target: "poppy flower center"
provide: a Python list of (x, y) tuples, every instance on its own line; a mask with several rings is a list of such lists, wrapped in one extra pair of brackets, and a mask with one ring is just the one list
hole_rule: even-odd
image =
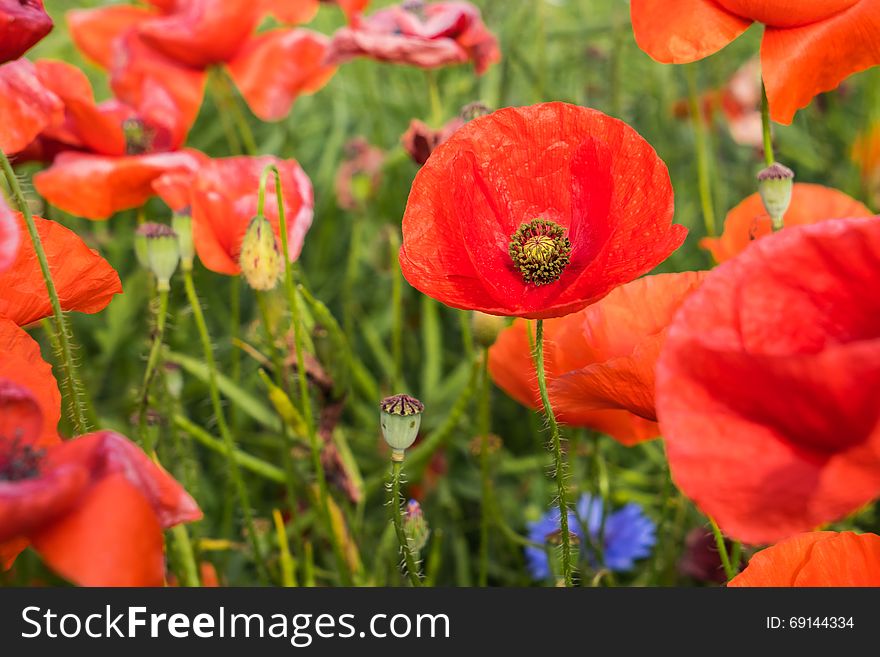
[[(5, 454), (0, 455), (0, 481), (17, 481), (34, 478), (39, 475), (39, 466), (44, 454), (44, 450), (36, 448), (30, 445), (20, 445), (17, 439), (12, 439)], [(7, 439), (0, 437), (0, 445), (7, 443)]]
[(139, 119), (131, 118), (125, 120), (122, 125), (123, 134), (125, 139), (125, 155), (142, 155), (151, 151), (153, 147), (153, 143), (156, 132)]
[(523, 223), (512, 237), (509, 246), (509, 254), (515, 265), (522, 275), (524, 282), (539, 286), (552, 283), (559, 279), (570, 260), (571, 244), (562, 227), (552, 221), (541, 219), (535, 219), (530, 222)]

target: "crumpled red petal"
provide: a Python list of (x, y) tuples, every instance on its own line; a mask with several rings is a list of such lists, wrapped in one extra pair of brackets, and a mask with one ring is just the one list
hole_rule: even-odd
[(51, 31), (53, 24), (52, 20), (44, 9), (42, 0), (0, 0), (0, 64), (20, 58), (24, 54)]
[(57, 96), (42, 85), (37, 75), (37, 71), (32, 63), (23, 58), (0, 66), (0, 150), (7, 154), (13, 154), (23, 150), (49, 125), (63, 122), (63, 104)]
[(119, 38), (130, 32), (139, 25), (157, 16), (155, 12), (150, 9), (121, 4), (93, 9), (78, 9), (67, 12), (66, 17), (70, 35), (77, 48), (87, 57), (109, 71), (113, 65), (115, 49)]

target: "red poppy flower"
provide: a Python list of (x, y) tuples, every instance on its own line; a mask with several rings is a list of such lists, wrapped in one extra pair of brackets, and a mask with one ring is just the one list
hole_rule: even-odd
[[(786, 227), (814, 224), (829, 219), (873, 216), (871, 210), (843, 192), (819, 185), (804, 183), (795, 183), (793, 187), (792, 200), (784, 219)], [(755, 240), (773, 233), (770, 218), (767, 214), (759, 194), (755, 193), (747, 198), (729, 212), (725, 220), (723, 234), (718, 238), (705, 238), (700, 241), (700, 246), (710, 251), (717, 262), (721, 263), (732, 258), (745, 249)]]
[[(546, 323), (545, 334), (549, 397), (560, 422), (580, 426), (591, 426), (607, 432), (624, 444), (631, 445), (658, 435), (654, 405), (654, 368), (666, 335), (666, 328), (685, 297), (699, 286), (705, 272), (687, 272), (679, 274), (662, 274), (639, 279), (614, 290), (602, 300), (578, 312)], [(503, 332), (490, 350), (490, 371), (496, 383), (520, 401), (533, 408), (542, 408), (524, 322), (518, 322)]]
[(560, 103), (550, 103), (529, 107), (504, 109), (470, 122), (437, 148), (415, 178), (403, 220), (403, 243), (399, 260), (404, 275), (413, 287), (450, 306), (498, 315), (547, 318), (575, 312), (656, 266), (684, 241), (686, 228), (672, 224), (673, 194), (668, 171), (649, 144), (624, 123), (593, 110)]
[[(107, 306), (114, 295), (123, 291), (117, 273), (102, 257), (92, 250), (74, 233), (56, 222), (34, 217), (63, 310), (95, 313)], [(0, 318), (7, 318), (21, 327), (52, 315), (50, 302), (34, 249), (29, 240), (23, 240), (13, 265), (0, 275)], [(23, 219), (19, 213), (15, 213), (21, 232), (25, 231)]]
[(880, 536), (873, 534), (856, 534), (852, 532), (832, 532), (828, 531), (799, 534), (759, 552), (752, 557), (747, 568), (727, 584), (731, 587), (880, 587)]
[[(201, 518), (201, 510), (179, 484), (127, 439), (113, 432), (99, 432), (62, 443), (55, 433), (54, 440), (44, 441), (45, 422), (57, 418), (58, 397), (53, 418), (43, 417), (42, 388), (32, 389), (21, 379), (22, 375), (33, 380), (34, 374), (26, 370), (9, 372), (5, 364), (0, 384), (0, 507), (0, 557), (7, 569), (21, 549), (31, 544), (51, 568), (69, 580), (84, 586), (161, 586), (164, 577), (163, 528)], [(31, 359), (38, 346), (11, 322), (0, 322), (0, 343), (16, 346), (11, 358)], [(58, 393), (51, 376), (40, 383)]]
[(761, 240), (708, 274), (700, 289), (687, 299), (672, 323), (657, 369), (657, 408), (673, 478), (679, 487), (732, 538), (751, 543), (772, 542), (842, 517), (880, 495), (880, 407), (875, 396), (880, 387), (880, 297), (875, 293), (880, 275), (880, 220), (838, 219), (786, 230)]
[(367, 56), (377, 60), (411, 65), (426, 68), (434, 68), (472, 61), (478, 74), (484, 73), (490, 65), (499, 61), (501, 56), (497, 41), (482, 22), (479, 9), (467, 2), (443, 2), (431, 3), (409, 2), (378, 11), (350, 26), (337, 30), (331, 42), (327, 60), (334, 64), (339, 64), (358, 56)]
[(20, 238), (21, 232), (15, 216), (7, 205), (4, 199), (0, 195), (0, 274), (10, 268), (16, 260), (20, 243)]
[[(242, 241), (249, 225), (257, 210), (259, 182), (262, 171), (268, 164), (275, 164), (280, 171), (288, 235), (288, 247), (291, 260), (298, 258), (307, 232), (312, 222), (314, 202), (311, 182), (295, 160), (283, 160), (270, 156), (256, 157), (234, 157), (208, 160), (193, 174), (168, 174), (158, 179), (154, 185), (157, 193), (175, 210), (191, 209), (193, 223), (193, 238), (197, 253), (205, 267), (219, 273), (234, 275), (240, 274), (239, 257)], [(278, 235), (278, 211), (273, 177), (269, 178), (266, 192), (265, 215)]]
[(48, 125), (63, 122), (63, 104), (57, 96), (43, 86), (32, 63), (23, 58), (0, 66), (0, 150), (8, 154), (17, 153), (27, 147)]
[(44, 9), (42, 0), (0, 0), (0, 64), (17, 59), (49, 33), (53, 26), (53, 22)]
[(755, 21), (766, 25), (761, 50), (762, 69), (772, 118), (780, 123), (789, 124), (797, 110), (807, 106), (816, 94), (834, 89), (849, 75), (880, 63), (880, 4), (875, 0), (801, 0), (781, 3), (775, 0), (679, 0), (671, 3), (667, 0), (632, 0), (631, 13), (636, 40), (641, 48), (654, 59), (663, 63), (686, 63), (699, 60), (720, 50), (740, 35)]

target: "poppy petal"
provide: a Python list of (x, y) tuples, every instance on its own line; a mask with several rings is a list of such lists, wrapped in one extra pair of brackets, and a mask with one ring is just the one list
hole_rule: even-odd
[[(785, 226), (789, 227), (813, 224), (827, 219), (865, 217), (870, 217), (874, 214), (868, 207), (844, 193), (824, 186), (806, 183), (794, 183), (791, 202), (784, 218)], [(720, 238), (705, 238), (700, 242), (700, 246), (710, 251), (718, 264), (728, 260), (744, 250), (756, 239), (771, 234), (770, 218), (767, 214), (759, 194), (755, 193), (748, 197), (730, 211), (725, 219), (723, 232)]]
[(876, 283), (880, 270), (880, 220), (839, 219), (786, 230), (759, 241), (734, 259), (717, 267), (685, 302), (673, 321), (657, 369), (657, 409), (666, 442), (671, 472), (678, 486), (732, 538), (751, 543), (772, 542), (841, 517), (880, 495), (880, 416), (875, 391), (880, 389), (880, 319)]
[(21, 231), (14, 215), (1, 196), (0, 199), (0, 273), (4, 272), (12, 266), (16, 259), (21, 241)]
[(275, 121), (285, 118), (298, 95), (314, 93), (326, 84), (335, 72), (335, 68), (324, 64), (329, 39), (325, 36), (308, 30), (273, 30), (260, 34), (249, 40), (236, 57), (227, 65), (230, 75), (247, 103), (256, 116), (265, 121)]
[(14, 154), (24, 149), (49, 125), (62, 122), (64, 117), (62, 102), (57, 96), (41, 84), (35, 66), (24, 58), (0, 66), (0, 150), (8, 154)]
[(727, 584), (731, 587), (880, 587), (880, 536), (873, 534), (856, 534), (852, 532), (811, 532), (799, 534), (755, 554), (751, 559), (746, 569)]
[(156, 13), (148, 9), (129, 5), (115, 5), (96, 9), (74, 10), (67, 12), (66, 17), (70, 35), (75, 45), (85, 56), (105, 69), (109, 70), (113, 64), (115, 48), (119, 38), (144, 22), (155, 17)]
[(175, 152), (117, 157), (83, 153), (63, 153), (58, 156), (52, 166), (34, 176), (34, 184), (38, 192), (50, 203), (69, 213), (95, 220), (107, 219), (118, 211), (139, 207), (154, 194), (152, 182), (164, 173), (171, 171), (189, 171), (197, 169), (201, 156), (194, 151), (184, 150)]
[(55, 468), (34, 478), (11, 481), (0, 480), (0, 545), (12, 541), (19, 542), (66, 512), (76, 504), (79, 496), (88, 485), (88, 474), (85, 469), (77, 467)]
[(159, 586), (163, 584), (165, 572), (162, 529), (151, 506), (138, 489), (128, 481), (123, 474), (112, 474), (98, 481), (64, 515), (33, 534), (32, 545), (48, 566), (70, 581), (82, 586)]
[[(34, 217), (63, 311), (98, 312), (107, 306), (114, 295), (122, 292), (118, 274), (102, 257), (88, 247), (76, 234), (56, 222)], [(4, 290), (0, 298), (0, 317), (9, 319), (21, 327), (52, 315), (51, 305), (35, 252), (29, 241), (23, 241), (14, 265), (0, 276), (0, 289)], [(17, 212), (20, 230), (24, 231), (24, 221)]]
[(697, 61), (720, 50), (742, 34), (754, 21), (739, 16), (724, 9), (712, 0), (677, 0), (673, 3), (666, 0), (631, 0), (631, 17), (636, 40), (641, 49), (658, 62), (679, 64)]
[(767, 27), (761, 49), (762, 66), (772, 120), (785, 124), (790, 124), (797, 110), (807, 106), (815, 96), (822, 92), (833, 90), (845, 79), (852, 74), (880, 64), (880, 3), (860, 0), (849, 8), (822, 20), (799, 27), (783, 28)]
[[(39, 344), (15, 323), (7, 319), (0, 318), (0, 353), (4, 354), (0, 362), (0, 380), (12, 382), (27, 393), (36, 403), (39, 409), (39, 429), (34, 439), (26, 442), (39, 447), (46, 447), (59, 442), (57, 427), (61, 412), (61, 396), (50, 365), (43, 360)], [(0, 432), (0, 436), (14, 434)]]
[[(261, 0), (263, 5), (264, 10), (274, 16), (279, 21), (291, 25), (297, 25), (310, 22), (317, 12), (319, 7), (319, 0), (299, 0), (292, 2), (289, 0)], [(359, 0), (363, 4), (367, 4), (363, 0)]]
[(0, 64), (17, 59), (49, 33), (53, 26), (52, 20), (46, 12), (41, 0), (30, 0), (26, 2), (19, 0), (0, 0)]

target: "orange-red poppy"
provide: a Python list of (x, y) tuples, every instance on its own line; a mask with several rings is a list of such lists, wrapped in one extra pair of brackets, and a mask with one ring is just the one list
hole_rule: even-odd
[[(163, 528), (201, 518), (201, 510), (179, 484), (130, 441), (114, 432), (98, 432), (64, 442), (46, 431), (59, 416), (60, 401), (54, 379), (45, 372), (40, 378), (32, 371), (40, 348), (14, 323), (0, 319), (0, 343), (4, 348), (4, 362), (0, 376), (0, 513), (0, 560), (7, 569), (25, 546), (32, 545), (49, 567), (74, 583), (87, 586), (160, 586), (164, 578)], [(20, 363), (33, 366), (13, 370), (5, 364), (6, 354)]]
[(53, 22), (44, 9), (42, 0), (0, 0), (0, 64), (17, 59), (50, 32), (53, 26)]
[(731, 580), (727, 585), (733, 587), (880, 587), (880, 536), (873, 534), (858, 534), (851, 532), (836, 532), (825, 531), (799, 534), (755, 554), (744, 571)]
[(403, 243), (399, 258), (404, 277), (418, 290), (450, 306), (498, 315), (549, 318), (577, 311), (653, 268), (683, 243), (687, 230), (672, 223), (673, 192), (666, 166), (651, 147), (628, 125), (594, 110), (561, 103), (547, 103), (525, 108), (508, 108), (470, 121), (435, 150), (415, 178), (403, 219)]
[[(288, 229), (288, 247), (291, 260), (298, 258), (307, 232), (312, 223), (314, 202), (311, 181), (295, 160), (281, 160), (272, 156), (207, 159), (194, 174), (169, 173), (156, 180), (154, 184), (157, 193), (175, 210), (191, 209), (193, 224), (193, 238), (197, 254), (205, 267), (219, 273), (234, 275), (241, 273), (239, 258), (242, 241), (249, 225), (257, 210), (260, 175), (267, 165), (275, 164), (280, 171), (286, 221)], [(267, 186), (264, 213), (279, 236), (278, 211), (274, 177), (270, 177)]]
[(661, 63), (687, 63), (701, 59), (722, 49), (741, 34), (754, 22), (764, 23), (765, 28), (761, 50), (762, 70), (772, 118), (780, 123), (789, 124), (796, 111), (808, 105), (817, 94), (834, 89), (850, 75), (880, 63), (880, 3), (876, 0), (799, 0), (793, 3), (769, 0), (631, 0), (631, 15), (636, 39), (641, 49)]
[(317, 1), (287, 3), (280, 0), (196, 0), (191, 2), (153, 9), (118, 6), (68, 12), (68, 19), (74, 41), (86, 55), (109, 70), (114, 93), (125, 102), (137, 106), (156, 94), (168, 94), (185, 113), (187, 129), (196, 118), (204, 93), (207, 67), (224, 65), (256, 115), (265, 120), (283, 119), (297, 95), (316, 92), (336, 70), (324, 63), (327, 39), (321, 35), (303, 30), (282, 29), (254, 35), (260, 20), (269, 12), (286, 22), (298, 23), (309, 20), (317, 8)]
[(44, 129), (53, 124), (60, 124), (64, 117), (64, 105), (57, 96), (42, 85), (35, 67), (29, 60), (19, 59), (0, 66), (0, 150), (7, 154), (18, 153), (31, 144)]
[[(861, 203), (844, 193), (834, 189), (815, 184), (794, 183), (791, 203), (784, 217), (785, 226), (789, 227), (813, 224), (827, 219), (874, 216), (871, 210)], [(700, 241), (700, 246), (710, 251), (716, 261), (720, 263), (732, 258), (745, 249), (754, 241), (772, 233), (771, 220), (765, 209), (759, 194), (756, 193), (748, 197), (729, 212), (725, 220), (722, 235), (718, 238), (705, 238)]]
[(501, 53), (496, 39), (483, 23), (479, 9), (467, 2), (409, 2), (382, 9), (339, 30), (334, 34), (328, 53), (328, 61), (337, 65), (358, 56), (367, 56), (377, 60), (412, 65), (428, 69), (472, 61), (478, 74), (484, 73), (490, 65), (500, 61)]
[(21, 232), (16, 217), (6, 203), (2, 196), (0, 196), (0, 274), (10, 268), (16, 260), (21, 239)]
[[(565, 424), (593, 427), (608, 433), (624, 444), (630, 445), (659, 435), (654, 406), (654, 367), (664, 341), (668, 324), (685, 297), (699, 286), (705, 272), (685, 272), (644, 277), (616, 289), (600, 301), (566, 317), (547, 321), (545, 325), (545, 343), (549, 397), (559, 420)], [(502, 333), (490, 350), (489, 368), (495, 382), (517, 400), (533, 408), (541, 408), (535, 368), (531, 358), (526, 322), (518, 321)]]
[[(114, 295), (123, 292), (117, 273), (102, 257), (92, 250), (73, 232), (56, 222), (34, 217), (63, 311), (95, 313), (107, 306)], [(20, 327), (52, 315), (52, 310), (35, 251), (29, 240), (23, 240), (11, 268), (0, 274), (0, 318), (9, 319)], [(19, 212), (15, 213), (20, 232), (25, 233), (24, 221)]]
[(880, 219), (838, 219), (784, 230), (759, 241), (709, 273), (700, 288), (687, 298), (672, 323), (657, 368), (657, 408), (673, 479), (681, 489), (732, 538), (754, 544), (772, 542), (841, 518), (880, 496), (880, 406), (876, 403), (880, 382), (880, 296), (876, 293), (880, 272)]

